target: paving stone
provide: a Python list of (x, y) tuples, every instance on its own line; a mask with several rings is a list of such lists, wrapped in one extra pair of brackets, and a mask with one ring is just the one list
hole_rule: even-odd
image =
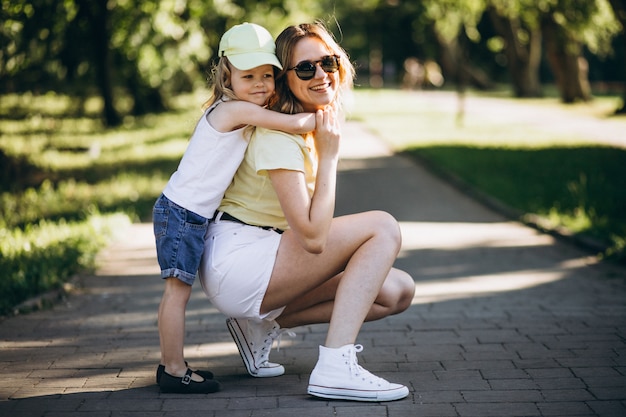
[(571, 401), (569, 402), (538, 403), (537, 406), (544, 417), (556, 416), (591, 416), (595, 415), (592, 409), (585, 403), (581, 401)]
[(466, 402), (471, 403), (486, 403), (490, 402), (495, 403), (515, 403), (538, 402), (543, 399), (540, 390), (481, 390), (479, 391), (475, 390), (473, 391), (462, 391), (462, 395)]
[(498, 403), (469, 403), (455, 404), (455, 408), (459, 416), (464, 417), (479, 417), (496, 416), (500, 417), (517, 416), (541, 416), (540, 411), (534, 403), (496, 402)]

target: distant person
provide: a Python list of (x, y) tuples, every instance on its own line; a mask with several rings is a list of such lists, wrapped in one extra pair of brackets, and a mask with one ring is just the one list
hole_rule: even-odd
[(403, 64), (404, 72), (402, 85), (404, 89), (412, 90), (415, 89), (421, 89), (425, 78), (425, 71), (424, 67), (418, 59), (414, 57), (406, 58)]
[(229, 317), (227, 323), (250, 374), (256, 376), (277, 376), (284, 372), (284, 366), (269, 361), (269, 352), (273, 342), (284, 329), (316, 323), (330, 323), (324, 346), (319, 346), (319, 359), (309, 379), (308, 393), (318, 397), (362, 401), (386, 401), (404, 398), (409, 392), (407, 387), (378, 377), (359, 366), (356, 355), (363, 347), (355, 343), (363, 322), (382, 318), (402, 312), (410, 306), (414, 292), (414, 282), (408, 274), (392, 267), (402, 244), (398, 222), (386, 212), (373, 211), (334, 218), (336, 180), (340, 138), (339, 119), (343, 96), (352, 86), (354, 70), (345, 52), (321, 24), (302, 24), (286, 28), (276, 39), (277, 54), (284, 66), (276, 78), (277, 93), (269, 107), (287, 113), (316, 112), (316, 129), (312, 134), (298, 135), (261, 128), (255, 129), (243, 161), (225, 195), (214, 221), (210, 224), (199, 274), (202, 285), (213, 305)]
[(405, 89), (411, 90), (416, 89), (421, 89), (425, 87), (442, 87), (444, 80), (441, 69), (437, 62), (432, 60), (425, 60), (423, 63), (415, 57), (410, 57), (405, 60), (403, 65), (404, 71), (402, 86)]
[(157, 369), (157, 382), (162, 392), (172, 393), (209, 393), (218, 391), (220, 387), (210, 371), (192, 371), (184, 360), (183, 353), (185, 326), (185, 312), (204, 248), (204, 238), (209, 224), (247, 149), (251, 129), (247, 126), (259, 126), (291, 132), (295, 134), (309, 132), (316, 126), (314, 113), (288, 115), (263, 108), (275, 92), (274, 71), (283, 68), (275, 55), (275, 46), (272, 36), (262, 26), (246, 23), (233, 27), (223, 35), (219, 47), (219, 61), (214, 69), (213, 92), (211, 99), (204, 106), (205, 110), (197, 125), (176, 172), (174, 172), (153, 209), (153, 219), (158, 261), (166, 284), (158, 313), (161, 356), (161, 363)]

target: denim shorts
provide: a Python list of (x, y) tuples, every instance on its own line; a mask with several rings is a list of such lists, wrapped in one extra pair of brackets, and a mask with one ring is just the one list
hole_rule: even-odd
[(189, 285), (193, 285), (197, 274), (204, 247), (204, 241), (210, 220), (184, 208), (172, 202), (162, 194), (157, 200), (153, 208), (153, 223), (156, 245), (157, 257), (161, 270), (161, 278), (175, 277)]

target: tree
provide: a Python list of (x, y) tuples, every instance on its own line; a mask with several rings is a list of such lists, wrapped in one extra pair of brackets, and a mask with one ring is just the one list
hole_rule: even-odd
[(610, 52), (610, 42), (612, 38), (618, 31), (618, 25), (607, 1), (603, 0), (590, 1), (586, 0), (553, 0), (541, 17), (541, 24), (546, 46), (546, 53), (561, 95), (561, 100), (566, 103), (571, 103), (579, 100), (586, 101), (591, 98), (591, 92), (588, 84), (587, 63), (583, 56), (583, 47), (589, 48), (594, 54), (605, 55)]
[[(515, 97), (533, 97), (542, 95), (539, 71), (544, 45), (547, 57), (563, 101), (589, 100), (590, 94), (583, 58), (583, 49), (586, 48), (595, 54), (607, 54), (610, 48), (610, 41), (618, 29), (616, 22), (609, 10), (607, 0), (482, 0), (444, 1), (425, 0), (427, 15), (434, 22), (437, 36), (444, 51), (458, 49), (459, 40), (463, 38), (463, 30), (470, 41), (477, 42), (481, 36), (477, 29), (477, 24), (484, 12), (489, 16), (498, 36), (488, 42), (491, 47), (500, 48), (505, 54)], [(458, 52), (447, 52), (444, 56), (458, 56)], [(444, 68), (452, 68), (443, 59), (442, 64)], [(456, 62), (450, 58), (448, 62)]]
[[(43, 89), (48, 85), (67, 75), (60, 63), (59, 55), (62, 51), (62, 36), (67, 26), (67, 21), (73, 18), (75, 11), (70, 8), (62, 7), (57, 0), (40, 0), (36, 5), (31, 2), (13, 2), (1, 1), (0, 30), (0, 77), (3, 81), (0, 85), (2, 92), (19, 91), (23, 84), (28, 84), (35, 91)], [(49, 17), (55, 15), (55, 20)]]
[(439, 62), (446, 78), (456, 81), (459, 89), (463, 91), (465, 83), (470, 83), (480, 88), (487, 88), (490, 84), (488, 76), (471, 61), (472, 57), (468, 51), (469, 43), (479, 41), (481, 36), (478, 26), (486, 6), (485, 0), (467, 0), (463, 1), (447, 0), (443, 1), (429, 0), (425, 2), (425, 18), (432, 23), (428, 30), (433, 34), (439, 49)]
[(539, 73), (542, 51), (542, 40), (541, 31), (538, 23), (537, 10), (529, 4), (525, 4), (524, 0), (512, 1), (491, 1), (487, 8), (487, 12), (497, 32), (503, 40), (502, 46), (507, 58), (507, 67), (510, 74), (515, 97), (538, 97), (542, 95)]
[(541, 19), (541, 25), (542, 31), (545, 41), (547, 59), (550, 66), (563, 102), (566, 103), (572, 103), (576, 101), (589, 101), (591, 98), (591, 90), (588, 81), (588, 71), (586, 61), (582, 55), (582, 46), (568, 30), (558, 23), (553, 13), (545, 13)]
[[(385, 78), (402, 68), (405, 58), (437, 59), (448, 79), (485, 87), (490, 84), (484, 68), (485, 60), (491, 59), (493, 68), (500, 69), (494, 58), (505, 55), (515, 95), (521, 97), (540, 95), (539, 65), (543, 43), (564, 100), (571, 101), (586, 97), (584, 88), (572, 88), (570, 78), (576, 79), (579, 87), (584, 87), (585, 76), (569, 77), (579, 72), (579, 59), (586, 50), (594, 54), (609, 54), (610, 39), (620, 29), (607, 0), (424, 0), (420, 2), (393, 0), (321, 0), (313, 2), (297, 2), (289, 0), (221, 0), (217, 2), (202, 0), (161, 1), (157, 0), (34, 0), (0, 2), (0, 93), (28, 91), (39, 93), (52, 90), (82, 98), (99, 95), (103, 102), (103, 120), (106, 125), (116, 125), (126, 113), (136, 115), (160, 111), (168, 106), (168, 98), (205, 85), (221, 34), (232, 25), (250, 20), (265, 26), (275, 35), (288, 24), (323, 19), (357, 62), (360, 70), (367, 69), (373, 57), (379, 57), (379, 68), (385, 67)], [(616, 11), (624, 0), (611, 0)], [(489, 45), (491, 53), (477, 51)], [(493, 22), (485, 28), (485, 21)]]
[[(121, 123), (120, 113), (142, 114), (160, 111), (168, 107), (167, 98), (196, 88), (205, 83), (220, 37), (228, 27), (247, 20), (262, 24), (276, 34), (294, 18), (300, 21), (311, 21), (313, 16), (323, 14), (322, 7), (318, 2), (305, 3), (281, 0), (223, 0), (218, 3), (196, 0), (163, 1), (157, 0), (27, 0), (18, 2), (2, 1), (0, 29), (0, 92), (39, 91), (53, 90), (84, 98), (97, 93), (102, 98), (104, 125), (111, 126)], [(120, 106), (120, 96), (131, 98), (130, 105)]]
[[(109, 22), (110, 14), (107, 6), (108, 0), (95, 0), (97, 1), (79, 3), (77, 17), (72, 23), (76, 23), (80, 24), (82, 19), (89, 28), (88, 34), (91, 40), (93, 47), (91, 50), (91, 59), (94, 65), (95, 80), (103, 101), (103, 115), (104, 123), (108, 126), (117, 126), (121, 123), (122, 119), (115, 108), (114, 104), (112, 64), (110, 46), (110, 36), (111, 32)], [(67, 47), (72, 43), (66, 43)]]
[[(621, 25), (621, 30), (619, 35), (622, 39), (621, 45), (626, 56), (626, 0), (609, 0), (615, 16)], [(623, 84), (622, 103), (620, 107), (616, 110), (616, 113), (626, 113), (626, 82)], [(624, 68), (623, 72), (626, 73), (626, 68)]]

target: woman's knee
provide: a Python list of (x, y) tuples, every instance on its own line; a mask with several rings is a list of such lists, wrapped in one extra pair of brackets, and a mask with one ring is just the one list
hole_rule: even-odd
[(396, 305), (396, 311), (392, 314), (396, 314), (406, 310), (411, 306), (414, 297), (415, 291), (415, 283), (412, 277), (407, 273), (403, 271), (398, 270), (397, 278), (398, 282), (397, 284), (398, 288), (398, 301)]
[(392, 269), (389, 274), (382, 287), (377, 300), (377, 303), (383, 306), (387, 309), (387, 315), (397, 314), (406, 310), (411, 304), (414, 296), (415, 286), (413, 279), (408, 273), (397, 269)]
[(371, 223), (374, 228), (375, 226), (375, 233), (387, 239), (394, 244), (399, 252), (402, 241), (401, 231), (397, 220), (389, 213), (382, 211), (373, 211), (369, 213), (371, 217)]

